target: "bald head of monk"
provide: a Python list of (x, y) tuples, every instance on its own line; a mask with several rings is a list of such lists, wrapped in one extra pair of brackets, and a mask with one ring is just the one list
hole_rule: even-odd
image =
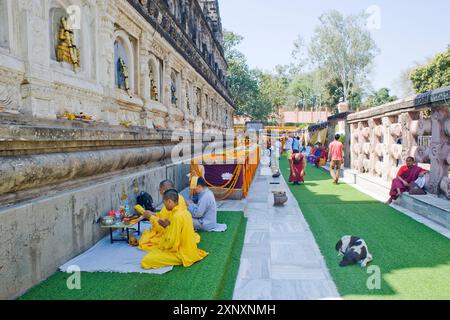
[(175, 189), (175, 184), (170, 180), (165, 180), (161, 182), (159, 186), (159, 191), (162, 197), (164, 194), (167, 190)]

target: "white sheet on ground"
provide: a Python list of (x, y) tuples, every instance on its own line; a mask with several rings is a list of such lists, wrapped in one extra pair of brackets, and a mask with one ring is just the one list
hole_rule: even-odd
[(228, 227), (227, 226), (226, 224), (217, 224), (215, 229), (210, 232), (226, 232)]
[[(127, 273), (163, 274), (171, 271), (174, 267), (168, 267), (152, 270), (146, 270), (141, 267), (141, 260), (147, 253), (138, 249), (138, 248), (131, 247), (125, 242), (115, 242), (111, 244), (109, 235), (82, 254), (76, 257), (60, 267), (61, 271), (66, 272), (69, 267), (73, 266), (77, 266), (81, 272), (104, 272)], [(141, 223), (141, 231), (143, 231), (150, 228), (150, 224), (146, 223)], [(119, 237), (121, 231), (117, 231), (113, 234), (115, 238)]]

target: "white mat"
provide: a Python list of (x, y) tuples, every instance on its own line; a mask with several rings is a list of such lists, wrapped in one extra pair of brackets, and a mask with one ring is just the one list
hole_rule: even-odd
[[(158, 274), (160, 275), (171, 271), (174, 267), (168, 267), (152, 270), (146, 270), (141, 268), (141, 260), (147, 253), (129, 245), (125, 242), (115, 242), (111, 244), (109, 235), (87, 251), (68, 262), (59, 268), (61, 271), (66, 272), (69, 267), (78, 267), (81, 272), (103, 272), (126, 273), (135, 273)], [(141, 231), (151, 228), (149, 223), (141, 223)], [(114, 232), (114, 238), (116, 238), (120, 235), (121, 231)]]
[(227, 226), (226, 224), (217, 224), (216, 228), (210, 232), (218, 232), (216, 233), (226, 232), (228, 227)]

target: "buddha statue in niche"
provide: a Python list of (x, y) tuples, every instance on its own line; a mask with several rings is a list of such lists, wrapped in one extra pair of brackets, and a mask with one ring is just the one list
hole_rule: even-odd
[(75, 43), (74, 33), (68, 22), (67, 17), (62, 17), (59, 32), (58, 39), (59, 41), (56, 49), (56, 53), (57, 61), (61, 62), (65, 62), (73, 66), (75, 72), (80, 66), (80, 52)]
[(153, 69), (151, 69), (150, 72), (150, 78), (151, 96), (151, 100), (156, 101), (158, 101), (158, 92), (155, 79), (154, 80), (154, 76)]
[(118, 80), (118, 84), (119, 88), (124, 89), (131, 98), (131, 96), (129, 81), (129, 74), (128, 67), (123, 59), (124, 58), (119, 58), (117, 64)]

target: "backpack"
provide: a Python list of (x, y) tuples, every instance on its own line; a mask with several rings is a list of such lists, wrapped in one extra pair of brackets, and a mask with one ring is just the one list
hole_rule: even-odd
[(142, 206), (146, 210), (148, 210), (152, 212), (155, 212), (156, 210), (154, 206), (154, 203), (152, 198), (151, 195), (146, 192), (141, 192), (137, 198), (137, 204)]

